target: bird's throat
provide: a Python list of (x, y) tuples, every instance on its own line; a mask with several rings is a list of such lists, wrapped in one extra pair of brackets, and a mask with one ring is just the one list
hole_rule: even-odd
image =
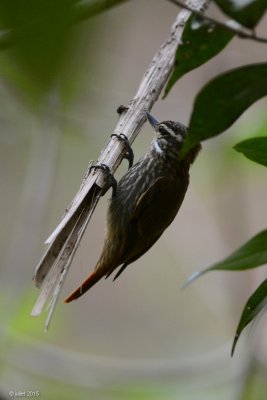
[(153, 143), (153, 147), (155, 151), (158, 155), (163, 155), (163, 151), (160, 145), (158, 140), (156, 139)]

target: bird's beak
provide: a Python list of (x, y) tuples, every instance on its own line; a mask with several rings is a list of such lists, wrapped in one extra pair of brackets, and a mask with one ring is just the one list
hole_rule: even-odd
[(153, 127), (156, 132), (159, 124), (159, 121), (150, 114), (151, 113), (146, 112), (146, 114), (147, 118), (151, 125)]

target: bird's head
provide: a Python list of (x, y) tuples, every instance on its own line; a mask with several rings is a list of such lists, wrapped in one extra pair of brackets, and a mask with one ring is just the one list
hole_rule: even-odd
[(147, 111), (146, 114), (148, 120), (154, 129), (156, 133), (156, 143), (155, 141), (156, 149), (159, 145), (158, 151), (160, 154), (160, 149), (164, 151), (166, 147), (173, 146), (177, 151), (181, 148), (185, 138), (187, 132), (187, 128), (183, 125), (178, 122), (170, 121), (164, 121), (160, 122), (150, 114)]

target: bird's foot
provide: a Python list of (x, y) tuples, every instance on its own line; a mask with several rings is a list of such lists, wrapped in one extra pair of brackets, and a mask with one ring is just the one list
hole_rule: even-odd
[(126, 149), (126, 152), (124, 156), (125, 159), (128, 160), (129, 164), (129, 169), (132, 167), (134, 158), (134, 154), (128, 139), (127, 136), (122, 133), (118, 134), (113, 133), (111, 136), (111, 137), (115, 137), (119, 140), (122, 141)]
[(99, 163), (101, 164), (92, 165), (89, 170), (89, 174), (92, 170), (100, 169), (105, 175), (106, 179), (106, 186), (101, 190), (103, 191), (102, 194), (103, 195), (107, 192), (110, 187), (112, 187), (112, 196), (113, 198), (116, 194), (117, 190), (117, 182), (112, 173), (111, 172), (110, 168), (105, 164), (103, 163)]

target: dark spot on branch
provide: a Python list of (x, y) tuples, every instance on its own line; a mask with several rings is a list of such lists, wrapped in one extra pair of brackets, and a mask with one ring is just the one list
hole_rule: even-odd
[(129, 108), (129, 107), (122, 105), (121, 105), (117, 108), (117, 112), (120, 116), (123, 112), (126, 112)]

